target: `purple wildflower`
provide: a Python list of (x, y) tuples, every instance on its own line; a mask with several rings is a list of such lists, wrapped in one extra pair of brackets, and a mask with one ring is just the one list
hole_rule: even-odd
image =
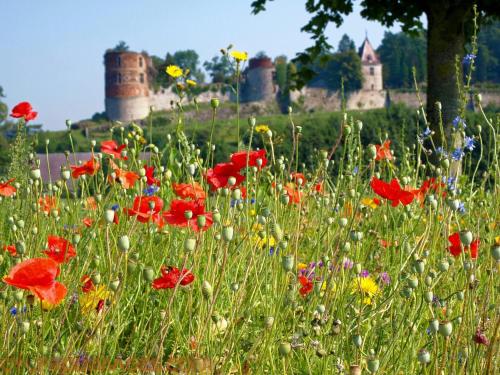
[(348, 258), (344, 258), (343, 264), (343, 268), (346, 269), (352, 269), (353, 265), (354, 265), (353, 261)]
[(380, 275), (380, 280), (381, 280), (383, 284), (388, 285), (391, 283), (391, 278), (387, 272), (382, 272)]
[(362, 270), (360, 274), (361, 277), (365, 278), (369, 276), (370, 274), (368, 270)]
[(467, 128), (465, 120), (460, 117), (461, 116), (456, 116), (452, 122), (453, 127), (456, 129), (460, 126), (458, 125), (462, 125), (465, 130), (466, 126)]
[(476, 57), (476, 55), (471, 53), (466, 55), (465, 55), (462, 61), (463, 65), (468, 66), (473, 62)]

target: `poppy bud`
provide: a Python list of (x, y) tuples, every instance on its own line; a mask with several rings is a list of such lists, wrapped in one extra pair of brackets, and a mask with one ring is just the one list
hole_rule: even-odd
[(234, 232), (233, 227), (229, 226), (223, 228), (222, 234), (224, 241), (229, 242), (233, 240)]
[(273, 134), (271, 130), (270, 129), (266, 131), (266, 135), (268, 139), (271, 139)]
[(71, 241), (74, 246), (78, 245), (78, 243), (79, 243), (81, 239), (81, 235), (79, 234), (74, 234), (72, 237), (72, 241)]
[(36, 180), (40, 179), (41, 174), (40, 173), (40, 169), (33, 169), (30, 171), (30, 175), (32, 179)]
[(234, 186), (236, 183), (237, 182), (235, 177), (231, 176), (228, 179), (228, 183), (230, 186)]
[(497, 261), (499, 261), (500, 259), (500, 246), (496, 246), (496, 245), (491, 248), (491, 256)]
[(440, 163), (442, 167), (446, 170), (449, 168), (449, 163), (450, 165), (449, 159), (445, 158), (443, 158)]
[(30, 326), (30, 322), (26, 321), (23, 321), (20, 325), (21, 332), (24, 334), (28, 333)]
[(274, 323), (274, 317), (270, 316), (268, 317), (266, 317), (265, 321), (265, 325), (267, 329), (273, 328), (272, 327)]
[(462, 291), (458, 291), (456, 295), (457, 295), (457, 299), (460, 301), (463, 301), (464, 299), (464, 292)]
[(355, 335), (352, 337), (352, 341), (354, 345), (358, 348), (360, 348), (362, 346), (363, 340), (361, 335)]
[(321, 304), (317, 306), (316, 310), (319, 314), (323, 314), (326, 310), (326, 307), (322, 304)]
[(425, 277), (424, 282), (426, 286), (431, 286), (433, 281), (432, 277), (430, 277), (429, 275)]
[(419, 259), (420, 260), (416, 260), (414, 264), (415, 271), (420, 274), (422, 274), (424, 272), (425, 266), (425, 262), (423, 260)]
[(14, 294), (14, 298), (17, 302), (21, 302), (22, 301), (24, 296), (23, 297), (23, 292), (21, 291), (16, 291)]
[(359, 121), (359, 120), (354, 123), (354, 128), (356, 132), (360, 132), (362, 130), (363, 126), (363, 125), (362, 121)]
[(273, 236), (277, 241), (281, 241), (283, 238), (283, 232), (279, 224), (275, 222), (274, 222), (272, 226), (271, 227), (271, 232)]
[(70, 171), (66, 169), (62, 169), (60, 174), (62, 179), (65, 180), (65, 181), (70, 179), (71, 175)]
[(26, 248), (24, 241), (17, 241), (15, 247), (16, 245), (16, 252), (21, 255), (25, 254)]
[(220, 102), (218, 98), (212, 98), (210, 102), (211, 108), (215, 110), (216, 109), (219, 107)]
[(284, 270), (288, 272), (292, 270), (294, 265), (294, 259), (293, 255), (287, 255), (282, 257), (282, 265)]
[(348, 222), (348, 219), (343, 217), (344, 218), (340, 218), (339, 220), (339, 224), (342, 228), (343, 227), (347, 226)]
[(377, 372), (379, 368), (380, 363), (379, 359), (376, 358), (372, 358), (367, 361), (367, 365), (368, 369), (372, 374)]
[(184, 217), (188, 220), (192, 219), (193, 215), (193, 212), (190, 210), (186, 210), (184, 213)]
[(223, 195), (221, 196), (227, 197), (229, 194), (229, 189), (227, 188), (224, 188), (217, 190), (221, 192), (220, 193)]
[(418, 353), (418, 361), (423, 364), (427, 364), (430, 363), (431, 359), (430, 352), (425, 349), (421, 349)]
[(206, 300), (211, 299), (211, 298), (213, 294), (213, 289), (211, 285), (208, 281), (204, 280), (202, 283), (202, 294)]
[(239, 289), (239, 284), (236, 282), (232, 283), (231, 282), (230, 288), (233, 292), (237, 292)]
[(427, 303), (431, 303), (433, 299), (434, 295), (433, 297), (433, 292), (431, 291), (426, 291), (424, 294), (424, 299)]
[(471, 232), (469, 231), (460, 231), (459, 235), (461, 241), (464, 246), (468, 246), (472, 243), (473, 239), (473, 236)]
[(196, 239), (194, 238), (187, 238), (184, 243), (184, 248), (186, 252), (191, 252), (195, 250), (196, 246)]
[(256, 118), (253, 116), (252, 116), (248, 118), (248, 122), (249, 126), (253, 128), (256, 124)]
[(342, 249), (345, 251), (349, 251), (351, 247), (351, 246), (350, 242), (346, 242), (342, 245)]
[(132, 261), (129, 261), (127, 265), (127, 270), (129, 273), (133, 273), (136, 269), (137, 267), (137, 263)]
[(438, 268), (441, 272), (445, 272), (448, 271), (449, 267), (449, 263), (445, 258), (438, 263)]
[(115, 214), (115, 211), (111, 209), (107, 209), (104, 214), (105, 220), (108, 224), (109, 224), (113, 223)]
[(348, 125), (344, 125), (343, 129), (345, 134), (348, 135), (351, 133), (351, 127)]
[(288, 194), (282, 194), (280, 199), (283, 204), (288, 205), (290, 200), (290, 196), (289, 198)]
[(440, 323), (439, 328), (439, 332), (442, 336), (447, 337), (451, 335), (452, 331), (452, 323), (448, 321), (444, 321)]
[(91, 279), (94, 284), (99, 284), (101, 281), (101, 277), (100, 273), (97, 272), (97, 273), (92, 274)]
[(417, 288), (418, 284), (418, 280), (417, 277), (413, 276), (412, 275), (409, 279), (408, 277), (408, 286), (413, 289)]
[(350, 235), (351, 240), (352, 240), (357, 242), (362, 240), (363, 238), (363, 233), (359, 231), (352, 231), (351, 230)]
[(221, 221), (221, 216), (220, 212), (216, 209), (215, 209), (212, 214), (212, 218), (214, 223), (220, 223)]
[(126, 235), (122, 235), (124, 236), (119, 237), (118, 242), (118, 247), (122, 252), (126, 252), (129, 250), (130, 246), (130, 241), (128, 236)]
[(189, 164), (188, 167), (188, 172), (193, 176), (195, 175), (196, 171), (196, 166), (193, 164)]
[(402, 289), (400, 293), (402, 297), (409, 298), (410, 298), (413, 292), (413, 289), (408, 287), (406, 287)]
[(292, 349), (291, 346), (291, 344), (287, 342), (281, 342), (278, 348), (279, 354), (283, 357), (285, 357), (289, 355)]
[(114, 291), (117, 291), (119, 287), (120, 283), (120, 279), (119, 281), (118, 279), (113, 281), (110, 284), (110, 289)]
[(232, 191), (232, 198), (236, 200), (240, 200), (241, 198), (241, 190), (238, 188), (237, 188)]

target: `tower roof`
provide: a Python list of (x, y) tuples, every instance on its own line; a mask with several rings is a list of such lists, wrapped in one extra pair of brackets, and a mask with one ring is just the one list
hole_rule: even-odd
[(380, 61), (378, 56), (368, 39), (368, 37), (366, 37), (364, 41), (359, 50), (359, 54), (362, 62), (364, 64), (380, 64)]

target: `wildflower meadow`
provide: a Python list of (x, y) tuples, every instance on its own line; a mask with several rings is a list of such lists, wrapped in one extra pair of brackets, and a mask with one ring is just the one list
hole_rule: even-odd
[[(182, 109), (193, 100), (190, 91), (196, 84), (183, 67), (169, 66), (164, 73), (177, 84), (176, 127), (161, 149), (153, 144), (153, 127), (116, 123), (105, 142), (92, 142), (89, 159), (78, 163), (73, 149), (66, 152), (66, 164), (43, 180), (38, 157), (27, 143), (26, 124), (36, 118), (38, 110), (25, 101), (13, 108), (10, 116), (19, 120), (9, 173), (0, 180), (0, 333), (0, 368), (2, 373), (58, 373), (351, 374), (492, 374), (498, 371), (500, 323), (498, 271), (500, 266), (498, 131), (500, 120), (484, 115), (478, 123), (465, 123), (465, 105), (449, 129), (431, 130), (422, 104), (418, 112), (418, 139), (399, 139), (403, 152), (395, 154), (390, 133), (376, 144), (362, 144), (361, 135), (367, 126), (345, 111), (339, 135), (330, 148), (316, 151), (309, 166), (298, 158), (303, 130), (290, 107), (288, 128), (279, 133), (256, 117), (241, 118), (237, 104), (234, 120), (236, 146), (223, 162), (215, 163), (217, 112), (226, 104), (214, 98), (210, 104), (210, 135), (205, 144), (193, 144), (184, 130), (192, 125)], [(238, 75), (249, 56), (244, 52), (227, 51), (236, 67), (234, 93), (238, 105)], [(276, 137), (290, 139), (293, 146), (284, 153), (275, 151)], [(66, 131), (73, 148), (72, 129)], [(481, 98), (478, 94), (475, 100), (481, 112)], [(486, 163), (486, 170), (478, 170), (479, 163)]]

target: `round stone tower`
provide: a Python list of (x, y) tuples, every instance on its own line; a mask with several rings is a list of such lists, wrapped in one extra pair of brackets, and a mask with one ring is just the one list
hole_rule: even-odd
[(383, 90), (382, 65), (379, 58), (367, 37), (366, 37), (361, 47), (359, 52), (362, 64), (362, 73), (364, 80), (362, 90), (369, 91), (379, 91)]
[(105, 74), (105, 108), (108, 118), (112, 120), (127, 121), (146, 118), (149, 112), (149, 93), (148, 68), (152, 62), (147, 54), (128, 51), (119, 51), (109, 50), (104, 54)]
[(274, 65), (269, 57), (261, 57), (257, 58), (253, 58), (249, 60), (249, 65), (245, 74), (245, 84), (242, 91), (242, 99), (247, 102), (258, 101), (265, 101), (274, 99), (276, 94), (276, 88), (274, 82), (275, 69)]

